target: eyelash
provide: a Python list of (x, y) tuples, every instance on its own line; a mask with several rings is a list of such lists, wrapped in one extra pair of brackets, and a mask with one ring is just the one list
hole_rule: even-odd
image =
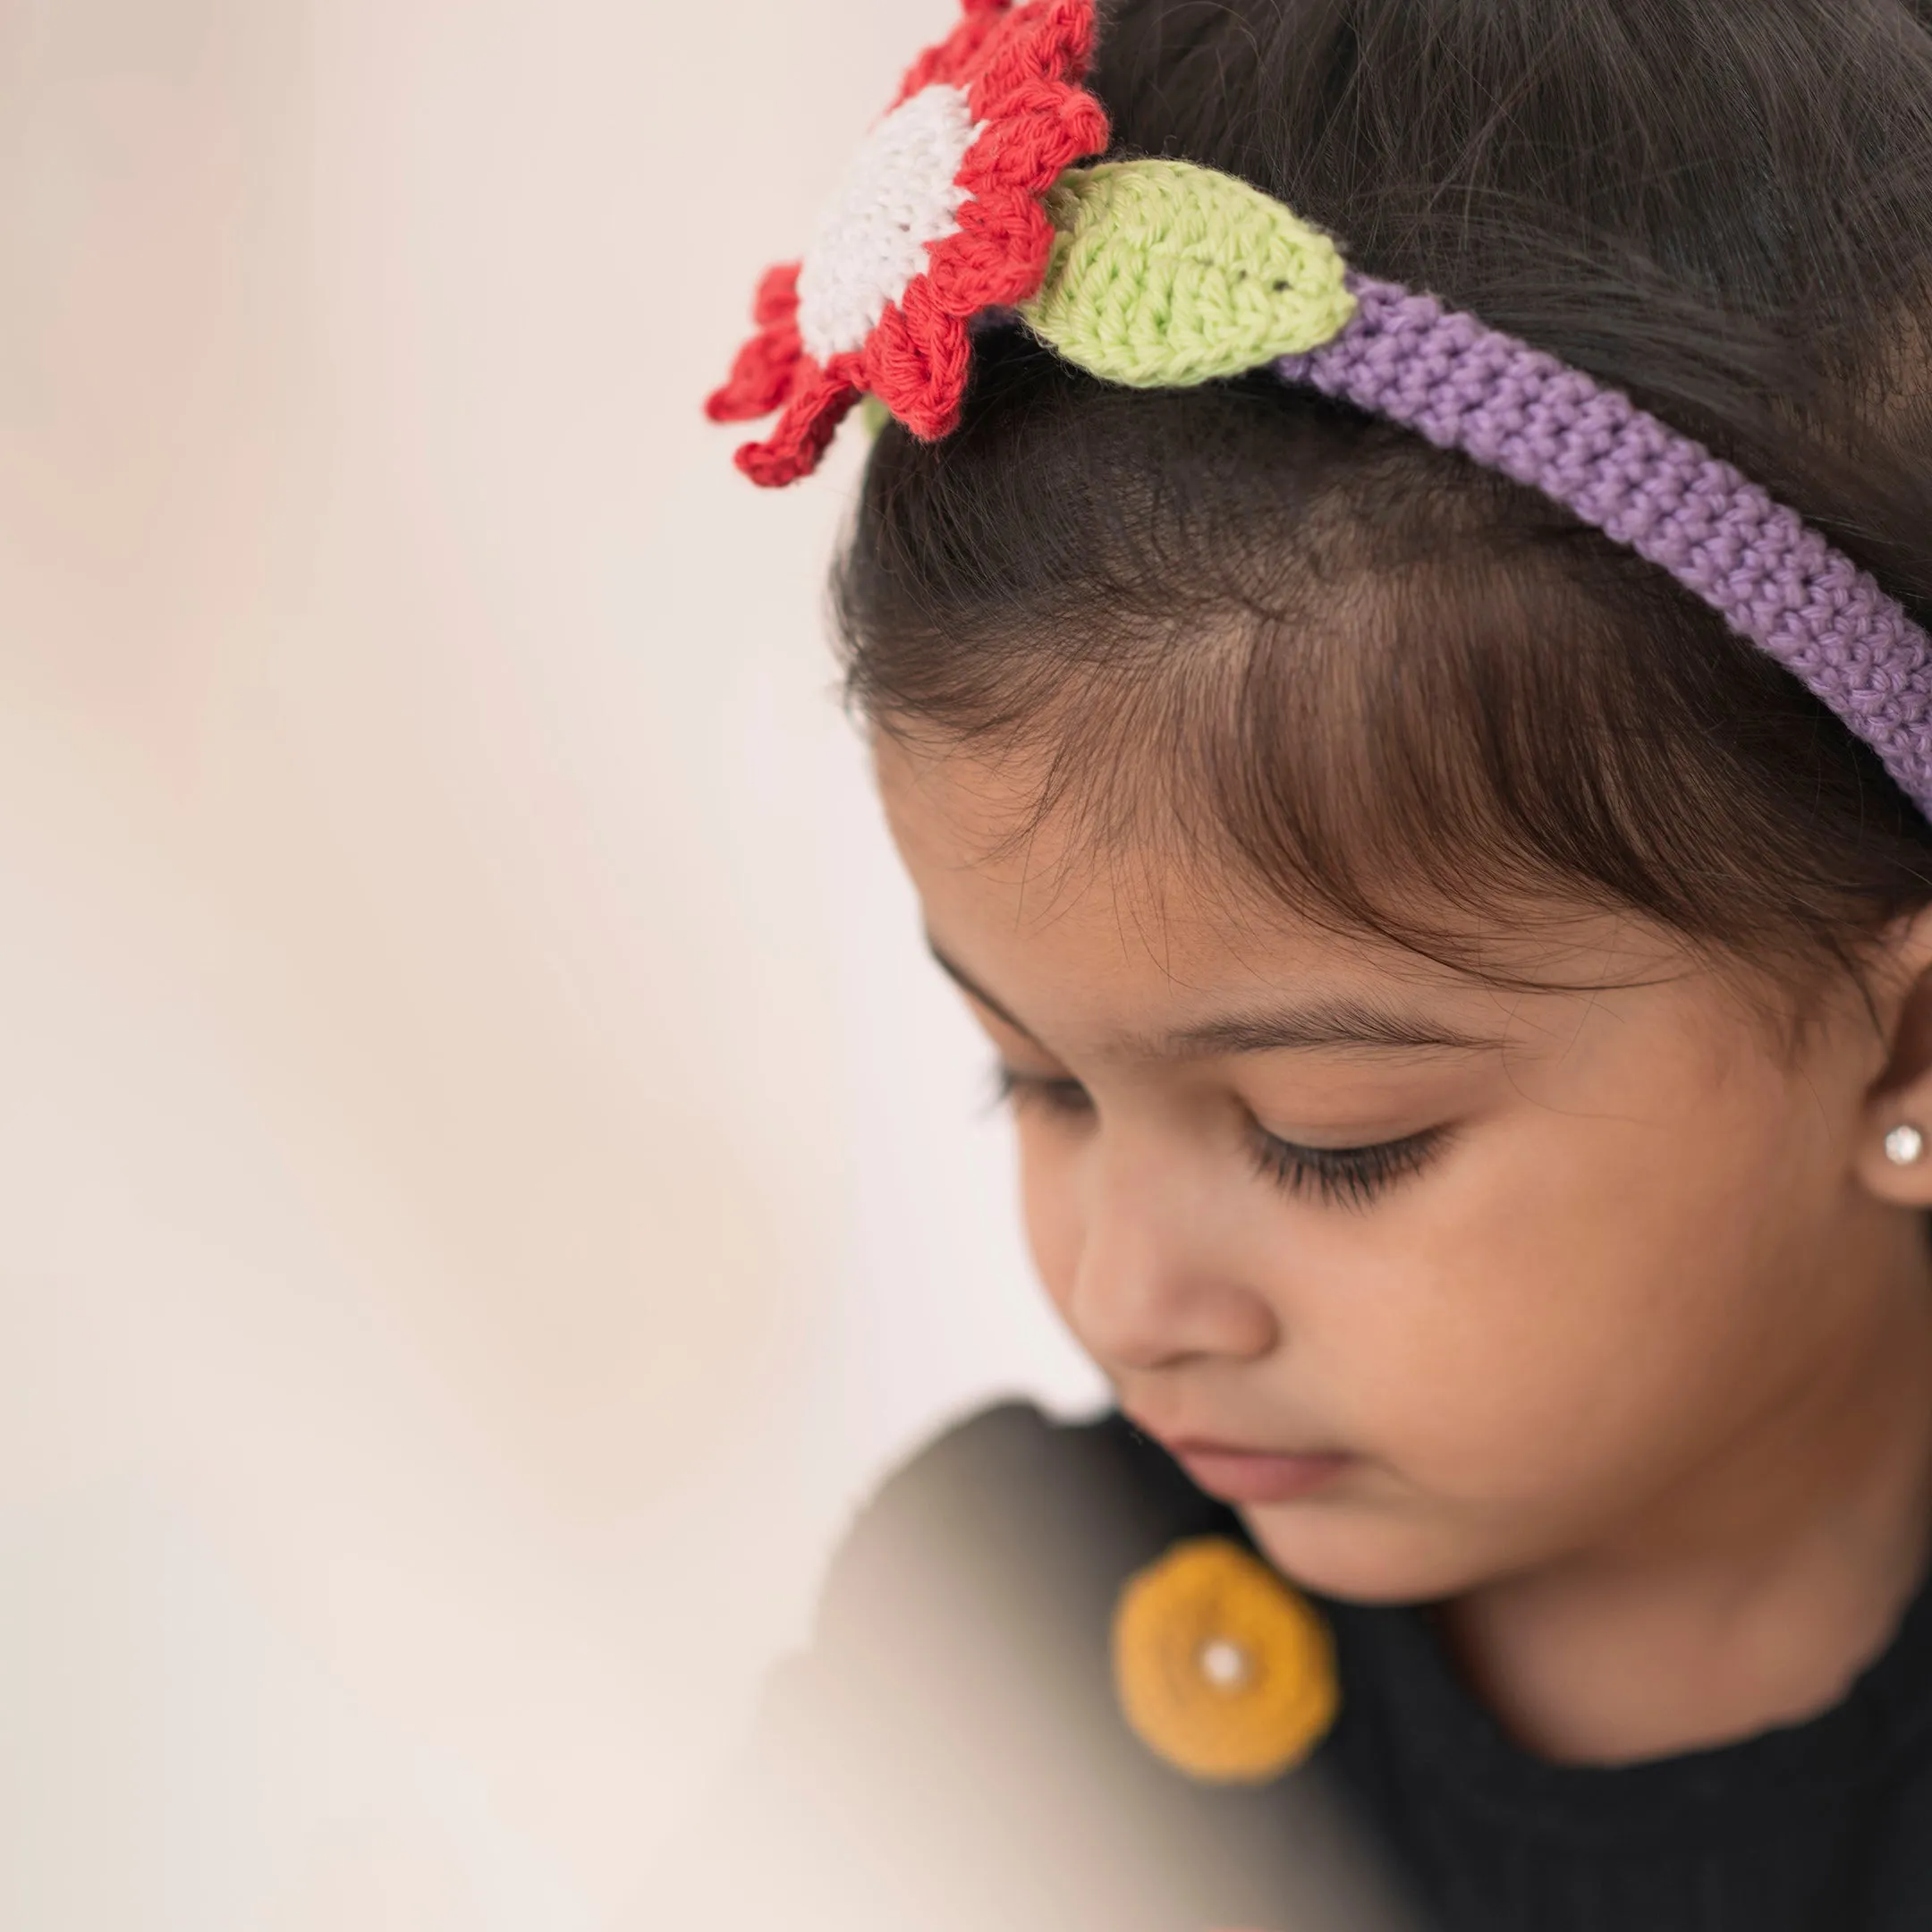
[(1063, 1118), (1082, 1115), (1092, 1112), (1092, 1101), (1080, 1083), (1069, 1078), (1023, 1073), (1002, 1065), (995, 1071), (996, 1103), (1016, 1108), (1033, 1105)]
[[(1353, 1148), (1316, 1148), (1288, 1142), (1255, 1126), (1251, 1151), (1259, 1174), (1291, 1194), (1311, 1195), (1328, 1206), (1366, 1208), (1394, 1184), (1420, 1173), (1449, 1138), (1447, 1129), (1433, 1129), (1394, 1141)], [(999, 1101), (1013, 1106), (1038, 1106), (1060, 1118), (1090, 1115), (1093, 1103), (1082, 1087), (1072, 1079), (1025, 1074), (1002, 1067), (996, 1075)]]
[(1357, 1208), (1370, 1207), (1385, 1191), (1424, 1170), (1446, 1139), (1446, 1130), (1434, 1129), (1394, 1141), (1347, 1148), (1309, 1148), (1286, 1142), (1257, 1128), (1254, 1153), (1261, 1174), (1292, 1193), (1312, 1193), (1326, 1205)]

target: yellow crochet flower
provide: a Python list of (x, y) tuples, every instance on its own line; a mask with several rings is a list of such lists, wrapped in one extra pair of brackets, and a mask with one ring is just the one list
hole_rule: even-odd
[(1116, 1606), (1112, 1642), (1117, 1693), (1128, 1723), (1153, 1752), (1198, 1781), (1264, 1784), (1303, 1760), (1331, 1727), (1340, 1704), (1332, 1644), (1326, 1626), (1305, 1600), (1251, 1554), (1225, 1538), (1185, 1541), (1129, 1580)]

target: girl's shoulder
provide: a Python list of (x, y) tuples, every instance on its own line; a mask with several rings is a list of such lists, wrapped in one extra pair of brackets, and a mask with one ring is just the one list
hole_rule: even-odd
[(1206, 1535), (1242, 1536), (1234, 1513), (1202, 1495), (1163, 1451), (1114, 1411), (1076, 1422), (1053, 1419), (1031, 1404), (1015, 1402), (987, 1408), (945, 1431), (892, 1475), (857, 1519), (832, 1565), (822, 1603), (818, 1643), (835, 1648), (858, 1641), (872, 1661), (902, 1648), (895, 1632), (912, 1603), (971, 1648), (986, 1645), (1011, 1663), (1016, 1645), (1103, 1639), (1123, 1580), (1182, 1538)]
[[(947, 1431), (890, 1477), (861, 1512), (833, 1561), (811, 1644), (773, 1674), (741, 1771), (682, 1857), (680, 1928), (787, 1926), (789, 1932), (1074, 1932), (1278, 1922), (1284, 1856), (1336, 1894), (1360, 1886), (1338, 1864), (1333, 1801), (1312, 1776), (1249, 1792), (1199, 1785), (1153, 1755), (1127, 1725), (1116, 1694), (1110, 1637), (1123, 1585), (1178, 1541), (1205, 1536), (1242, 1540), (1239, 1522), (1117, 1414), (1065, 1423), (1017, 1402), (987, 1409)], [(1362, 1898), (1334, 1924), (1366, 1928), (1394, 1923)]]
[(928, 1789), (928, 1811), (950, 1809), (945, 1792), (1039, 1785), (1110, 1792), (1106, 1817), (1157, 1771), (1120, 1715), (1109, 1643), (1116, 1605), (1124, 1583), (1178, 1540), (1205, 1535), (1241, 1535), (1233, 1513), (1198, 1492), (1164, 1453), (1115, 1413), (1069, 1423), (1017, 1402), (987, 1409), (946, 1431), (891, 1476), (857, 1518), (828, 1571), (811, 1648), (775, 1678), (769, 1709), (795, 1699), (813, 1750), (833, 1729), (850, 1736), (862, 1724), (872, 1763)]

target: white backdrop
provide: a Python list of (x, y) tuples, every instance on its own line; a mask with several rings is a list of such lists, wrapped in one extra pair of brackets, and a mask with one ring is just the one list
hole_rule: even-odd
[(1012, 1387), (1072, 1403), (1094, 1391), (1026, 1281), (980, 1048), (920, 953), (914, 911), (877, 826), (820, 630), (820, 572), (855, 474), (850, 447), (814, 485), (767, 496), (740, 481), (698, 401), (727, 364), (758, 268), (798, 248), (846, 152), (948, 0), (13, 0), (0, 8), (0, 1924), (19, 1932), (604, 1928), (631, 1907), (644, 1861), (729, 1747), (761, 1665), (799, 1630), (842, 1516), (885, 1463), (953, 1411)]

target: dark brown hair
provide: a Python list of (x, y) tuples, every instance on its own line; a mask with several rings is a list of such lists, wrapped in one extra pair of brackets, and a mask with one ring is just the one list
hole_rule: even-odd
[[(1038, 753), (1041, 809), (1078, 799), (1100, 838), (1131, 826), (1233, 862), (1300, 910), (1465, 963), (1504, 908), (1556, 895), (1645, 914), (1701, 946), (1793, 974), (1858, 965), (1873, 934), (1932, 899), (1932, 832), (1867, 750), (1811, 696), (1659, 572), (1535, 495), (1390, 427), (1260, 375), (1189, 391), (1128, 393), (1087, 378), (1013, 329), (983, 334), (962, 428), (936, 445), (890, 426), (877, 443), (835, 591), (852, 699), (881, 729)], [(1932, 601), (1932, 31), (1907, 0), (1122, 0), (1106, 13), (1095, 79), (1122, 153), (1178, 157), (1241, 175), (1335, 233), (1356, 267), (1437, 293), (1631, 394), (1810, 517), (1927, 623)]]

